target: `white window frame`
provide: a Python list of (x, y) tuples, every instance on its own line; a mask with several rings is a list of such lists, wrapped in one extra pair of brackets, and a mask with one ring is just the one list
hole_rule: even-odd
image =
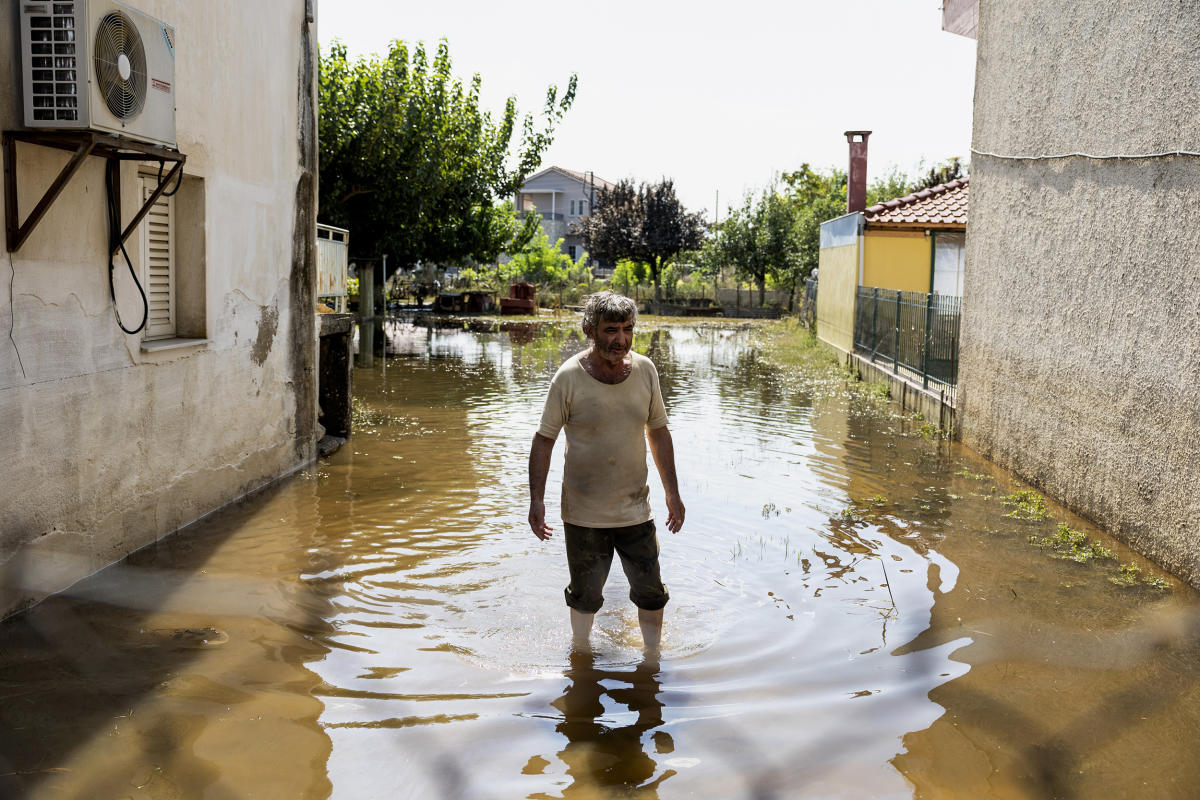
[(931, 291), (948, 296), (961, 296), (962, 292), (965, 261), (965, 232), (933, 232), (934, 270)]

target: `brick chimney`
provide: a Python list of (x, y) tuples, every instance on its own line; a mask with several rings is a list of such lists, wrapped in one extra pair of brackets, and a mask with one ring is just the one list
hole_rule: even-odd
[(849, 144), (849, 159), (847, 213), (863, 211), (866, 205), (867, 144), (871, 131), (846, 131), (845, 135)]

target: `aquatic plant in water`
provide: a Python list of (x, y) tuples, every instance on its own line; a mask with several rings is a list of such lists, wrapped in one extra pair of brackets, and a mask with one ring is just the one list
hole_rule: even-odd
[(1073, 561), (1079, 563), (1085, 563), (1094, 559), (1114, 559), (1113, 553), (1098, 541), (1089, 541), (1086, 534), (1071, 528), (1065, 523), (1060, 523), (1056, 532), (1049, 536), (1044, 537), (1030, 536), (1030, 543), (1047, 550), (1056, 558)]
[(1006, 517), (1029, 520), (1042, 520), (1050, 516), (1043, 497), (1035, 491), (1024, 489), (1003, 497), (1002, 502), (1007, 506), (1011, 506), (1012, 510), (1005, 514)]
[(1143, 586), (1159, 590), (1169, 590), (1169, 584), (1166, 580), (1158, 576), (1142, 576), (1141, 571), (1137, 564), (1131, 562), (1120, 565), (1114, 575), (1109, 576), (1108, 580), (1118, 586), (1127, 587)]
[(773, 503), (767, 503), (763, 505), (761, 513), (763, 518), (767, 519), (773, 516), (777, 517), (785, 512), (790, 513), (792, 508), (788, 507), (780, 508)]

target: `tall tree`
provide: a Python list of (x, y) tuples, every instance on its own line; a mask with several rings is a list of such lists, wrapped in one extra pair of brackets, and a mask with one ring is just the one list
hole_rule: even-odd
[(845, 172), (835, 168), (827, 172), (818, 172), (805, 162), (798, 170), (782, 175), (788, 196), (797, 206), (799, 214), (799, 255), (798, 280), (807, 277), (819, 265), (820, 237), (820, 223), (846, 214), (847, 186), (847, 177)]
[(790, 290), (795, 287), (802, 270), (801, 249), (802, 232), (800, 208), (792, 199), (781, 194), (771, 185), (756, 199), (748, 194), (742, 207), (730, 210), (729, 216), (721, 225), (717, 241), (726, 261), (734, 265), (740, 278), (754, 282), (759, 291), (759, 306), (765, 302), (765, 288), (768, 277)]
[[(413, 46), (393, 41), (386, 56), (351, 61), (343, 44), (336, 42), (322, 58), (319, 84), (321, 161), (319, 195), (321, 219), (351, 229), (351, 251), (362, 258), (388, 253), (392, 265), (406, 269), (420, 262), (451, 263), (494, 260), (503, 249), (518, 249), (530, 240), (538, 226), (534, 216), (521, 223), (505, 198), (512, 196), (539, 164), (552, 139), (555, 127), (573, 103), (577, 80), (573, 74), (561, 98), (555, 85), (548, 88), (540, 122), (528, 114), (519, 119), (515, 101), (511, 96), (498, 120), (480, 106), (481, 77), (476, 73), (467, 85), (454, 76), (447, 42), (441, 41), (431, 61), (422, 43)], [(520, 132), (515, 154), (510, 152), (519, 127)]]
[(953, 157), (932, 168), (927, 174), (915, 181), (911, 191), (918, 191), (940, 185), (965, 176), (966, 170), (959, 157)]
[(600, 192), (592, 213), (580, 226), (588, 251), (596, 258), (615, 262), (624, 258), (642, 262), (648, 266), (655, 289), (655, 299), (662, 301), (661, 274), (665, 263), (681, 252), (699, 247), (704, 237), (705, 225), (702, 212), (694, 213), (686, 211), (675, 192), (672, 179), (665, 179), (656, 185), (643, 183), (636, 189), (632, 181), (623, 180), (610, 190)]

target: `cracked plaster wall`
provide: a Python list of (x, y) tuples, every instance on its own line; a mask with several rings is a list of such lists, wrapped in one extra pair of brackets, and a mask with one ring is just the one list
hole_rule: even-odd
[[(298, 73), (313, 62), (302, 2), (135, 0), (135, 6), (176, 26), (178, 33), (176, 72), (178, 145), (188, 157), (184, 172), (202, 181), (206, 345), (151, 354), (141, 351), (141, 337), (122, 334), (114, 318), (106, 274), (103, 160), (90, 157), (19, 252), (0, 258), (0, 449), (4, 465), (0, 514), (0, 615), (30, 604), (272, 480), (313, 457), (311, 391), (300, 385), (315, 347), (307, 289), (292, 284), (304, 278), (308, 253), (295, 243), (297, 224), (309, 217), (305, 192), (315, 189), (312, 114), (298, 88)], [(0, 120), (3, 129), (21, 128), (16, 3), (0, 16)], [(18, 145), (20, 213), (24, 217), (69, 155), (44, 148)], [(142, 314), (136, 290), (122, 270), (118, 282), (118, 304), (127, 327), (134, 327)], [(122, 207), (127, 221), (137, 200), (136, 164), (122, 170)]]
[[(963, 441), (1110, 530), (1194, 585), (1200, 585), (1200, 379), (1200, 229), (1193, 223), (1200, 200), (1200, 158), (1005, 160), (978, 155), (972, 159), (971, 198), (960, 371), (959, 417)], [(1200, 16), (1184, 2), (1112, 1), (1069, 4), (1023, 1), (1012, 4), (980, 4), (973, 148), (1003, 154), (1133, 154), (1200, 149), (1200, 63), (1193, 52), (1200, 37)]]

